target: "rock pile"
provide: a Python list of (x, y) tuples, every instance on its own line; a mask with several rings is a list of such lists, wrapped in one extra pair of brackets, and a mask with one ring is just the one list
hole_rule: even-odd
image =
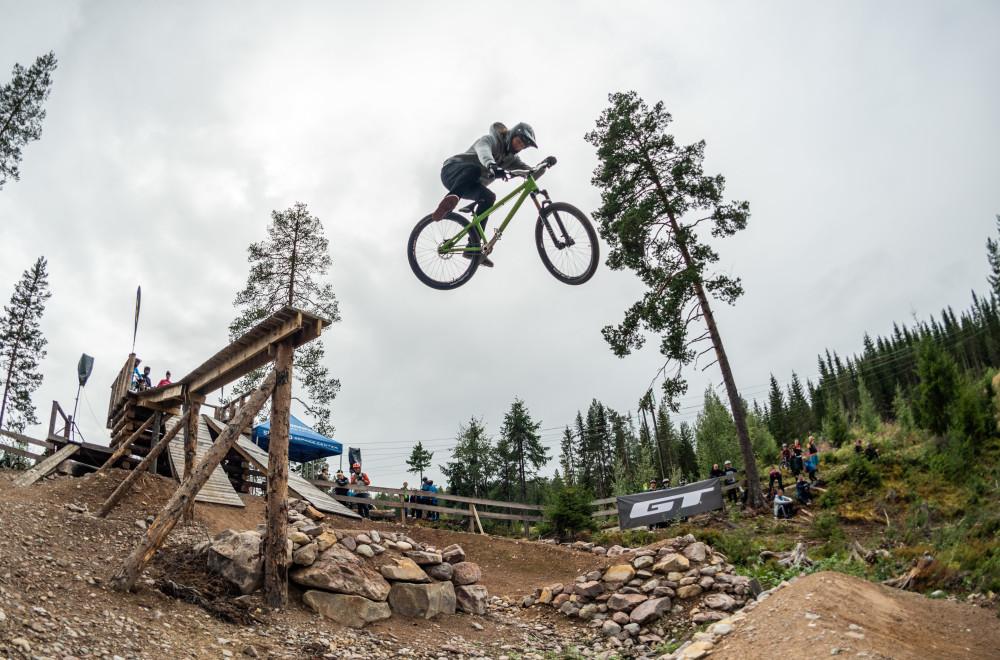
[(689, 535), (672, 539), (656, 549), (640, 549), (629, 552), (630, 561), (578, 576), (574, 584), (552, 584), (536, 590), (534, 595), (525, 597), (522, 606), (544, 605), (554, 608), (567, 616), (582, 619), (601, 631), (615, 646), (652, 648), (662, 642), (670, 623), (666, 618), (685, 619), (696, 624), (720, 621), (753, 597), (749, 578), (735, 574), (726, 557)]
[[(383, 534), (376, 530), (365, 531), (334, 529), (323, 523), (324, 515), (303, 501), (290, 499), (288, 543), (290, 581), (307, 589), (303, 595), (304, 603), (318, 613), (343, 625), (359, 628), (372, 622), (389, 618), (393, 613), (408, 617), (429, 619), (441, 614), (453, 614), (457, 611), (481, 615), (486, 612), (489, 595), (486, 588), (478, 583), (482, 575), (479, 565), (466, 560), (465, 551), (457, 544), (440, 549), (420, 543), (401, 533)], [(241, 532), (226, 530), (198, 549), (206, 554), (209, 567), (245, 594), (258, 590), (263, 584), (262, 529)]]

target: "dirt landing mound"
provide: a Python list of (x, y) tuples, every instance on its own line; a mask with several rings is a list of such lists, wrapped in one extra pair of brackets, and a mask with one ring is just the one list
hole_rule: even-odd
[(1000, 643), (1000, 623), (990, 611), (962, 603), (928, 599), (920, 595), (888, 588), (839, 573), (822, 572), (803, 577), (761, 602), (731, 634), (721, 640), (711, 657), (715, 659), (752, 659), (793, 655), (797, 658), (828, 658), (832, 656), (905, 659), (996, 658)]

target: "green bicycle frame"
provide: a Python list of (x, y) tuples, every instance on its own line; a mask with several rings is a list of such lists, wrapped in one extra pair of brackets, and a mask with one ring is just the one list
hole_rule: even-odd
[[(528, 175), (523, 183), (482, 213), (472, 218), (471, 222), (456, 235), (439, 246), (438, 250), (439, 254), (472, 252), (477, 253), (492, 247), (493, 242), (498, 239), (528, 196), (540, 190), (533, 176)], [(497, 230), (493, 241), (488, 242), (482, 223), (495, 211), (520, 194), (520, 196)], [(468, 233), (475, 228), (481, 239), (480, 246), (470, 246), (456, 249), (456, 244)]]

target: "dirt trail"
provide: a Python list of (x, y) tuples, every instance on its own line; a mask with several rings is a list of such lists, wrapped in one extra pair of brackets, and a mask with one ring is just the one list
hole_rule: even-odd
[(759, 604), (733, 632), (717, 645), (711, 657), (719, 660), (752, 659), (793, 655), (797, 658), (829, 658), (833, 656), (924, 660), (970, 658), (994, 659), (1000, 656), (1000, 622), (994, 612), (957, 602), (929, 599), (921, 595), (889, 588), (839, 573), (822, 572), (800, 578)]

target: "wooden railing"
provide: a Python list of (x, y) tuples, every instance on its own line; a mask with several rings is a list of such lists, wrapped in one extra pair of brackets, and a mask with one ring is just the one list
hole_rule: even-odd
[(136, 355), (133, 353), (128, 356), (125, 364), (119, 372), (111, 386), (111, 391), (109, 405), (108, 409), (107, 428), (111, 429), (113, 425), (113, 420), (115, 416), (124, 404), (130, 389), (134, 370)]
[[(47, 439), (51, 440), (52, 438), (68, 440), (71, 436), (73, 421), (72, 416), (65, 413), (57, 401), (53, 401), (48, 431)], [(62, 427), (59, 426), (61, 420)]]
[(37, 462), (42, 459), (56, 447), (50, 442), (35, 439), (25, 435), (8, 431), (0, 431), (0, 437), (8, 440), (12, 440), (27, 447), (33, 446), (42, 447), (41, 453), (34, 453), (23, 448), (0, 441), (0, 452), (3, 452), (33, 460)]

